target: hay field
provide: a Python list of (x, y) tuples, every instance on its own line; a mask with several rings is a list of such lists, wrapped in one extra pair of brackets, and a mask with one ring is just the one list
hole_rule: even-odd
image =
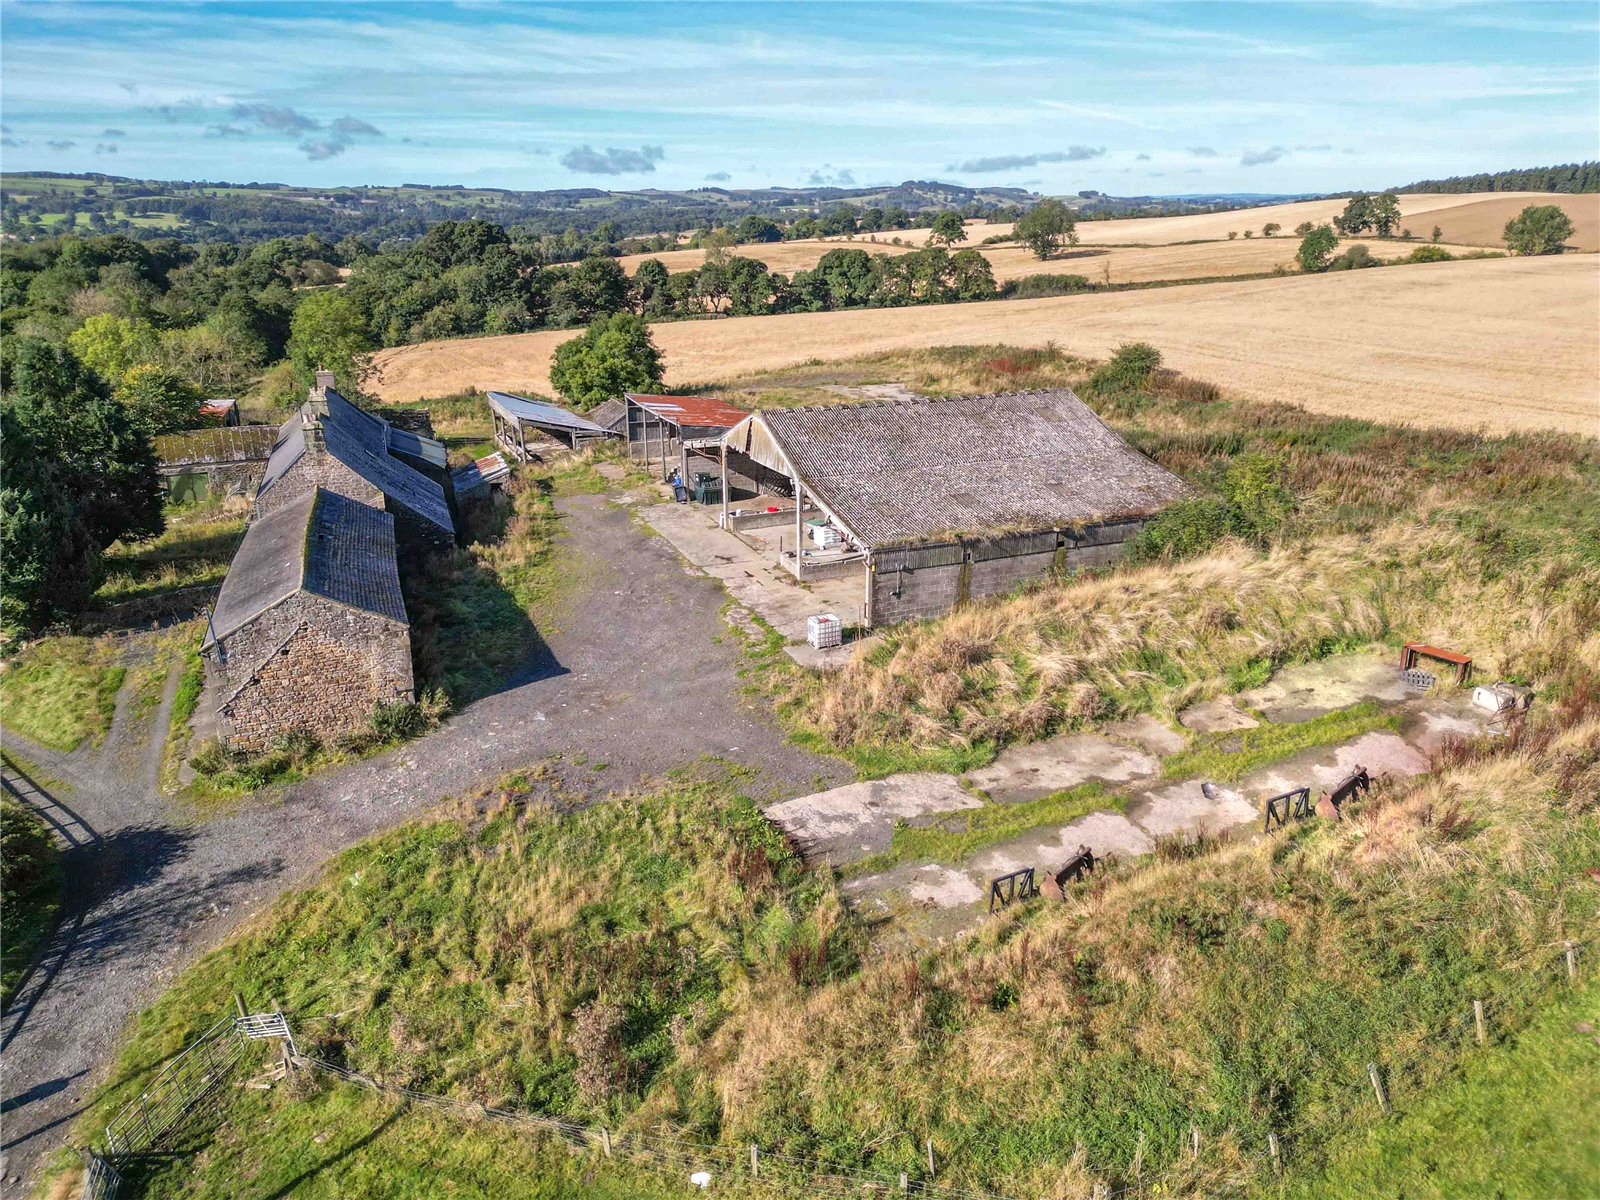
[[(1015, 245), (975, 246), (990, 262), (998, 282), (1036, 274), (1080, 274), (1097, 283), (1105, 281), (1108, 266), (1110, 282), (1122, 283), (1205, 278), (1263, 273), (1284, 265), (1292, 270), (1299, 239), (1282, 236), (1173, 245), (1139, 246), (1081, 246), (1047, 261), (1038, 260), (1027, 248)], [(764, 262), (769, 269), (792, 275), (795, 271), (814, 268), (823, 255), (840, 247), (861, 249), (871, 254), (905, 254), (916, 248), (858, 239), (848, 242), (828, 238), (737, 247), (735, 253)], [(619, 261), (631, 276), (645, 258), (658, 258), (673, 272), (698, 268), (705, 256), (702, 250), (681, 250), (652, 255), (627, 256)], [(1366, 239), (1341, 241), (1341, 250), (1362, 241), (1377, 258), (1403, 258), (1415, 248), (1412, 243)], [(1462, 254), (1480, 248), (1471, 245), (1445, 244), (1445, 249)]]
[[(1583, 250), (1600, 250), (1600, 196), (1529, 192), (1400, 195), (1403, 224), (1419, 237), (1427, 237), (1435, 223), (1443, 228), (1443, 240), (1478, 246), (1501, 246), (1504, 223), (1530, 204), (1558, 204), (1568, 212), (1578, 229), (1572, 244)], [(1082, 222), (1077, 226), (1081, 242), (1088, 245), (1164, 245), (1197, 240), (1226, 240), (1228, 232), (1259, 231), (1266, 222), (1278, 222), (1285, 238), (1301, 222), (1326, 223), (1342, 212), (1347, 202), (1340, 198), (1289, 203), (1218, 213)], [(967, 222), (968, 245), (976, 245), (986, 237), (1011, 233), (1012, 225)], [(874, 234), (882, 243), (897, 235), (908, 249), (925, 245), (929, 231), (923, 228)], [(825, 239), (827, 249), (840, 244), (862, 244), (866, 235), (859, 235), (851, 242), (841, 238)], [(684, 266), (698, 265), (698, 259), (685, 260)]]
[[(667, 361), (669, 386), (699, 386), (768, 369), (905, 348), (971, 344), (1057, 345), (1073, 354), (1102, 357), (1126, 340), (1147, 340), (1161, 349), (1169, 365), (1247, 398), (1298, 403), (1313, 411), (1462, 428), (1557, 429), (1600, 435), (1600, 258), (1585, 256), (1481, 260), (1044, 299), (663, 323), (653, 330)], [(549, 356), (573, 331), (549, 331), (495, 338), (448, 340), (380, 351), (366, 388), (387, 401), (404, 401), (459, 391), (506, 387), (548, 391)]]

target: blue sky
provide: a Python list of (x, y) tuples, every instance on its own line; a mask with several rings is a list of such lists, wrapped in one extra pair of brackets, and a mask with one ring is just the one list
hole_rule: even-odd
[(914, 178), (1120, 194), (1220, 191), (1296, 192), (1393, 185), (1413, 178), (1566, 161), (1600, 155), (1600, 11), (1595, 4), (1386, 2), (1322, 4), (744, 4), (0, 3), (0, 161), (6, 169), (94, 170), (139, 177), (326, 184), (459, 183), (516, 188), (874, 184)]

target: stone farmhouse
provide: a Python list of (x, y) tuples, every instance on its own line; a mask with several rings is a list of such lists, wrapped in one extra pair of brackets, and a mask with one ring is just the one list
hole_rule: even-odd
[[(331, 374), (321, 372), (304, 405), (281, 426), (256, 497), (256, 512), (262, 516), (301, 499), (317, 486), (386, 511), (395, 518), (397, 537), (405, 553), (448, 550), (454, 543), (455, 527), (447, 492), (444, 447), (433, 439), (391, 427), (389, 422), (356, 406), (334, 390)], [(437, 459), (437, 479), (420, 468)]]
[(366, 728), (377, 703), (414, 698), (409, 627), (398, 576), (394, 517), (381, 509), (316, 486), (253, 521), (241, 542), (213, 610), (202, 651), (213, 674), (223, 741), (232, 749), (258, 752), (286, 733), (303, 730), (327, 739)]
[[(1124, 441), (1069, 389), (935, 399), (927, 398), (757, 411), (730, 429), (722, 441), (723, 525), (737, 534), (787, 524), (792, 550), (778, 557), (801, 580), (857, 576), (862, 580), (863, 615), (869, 626), (935, 616), (970, 598), (1002, 594), (1056, 571), (1103, 565), (1116, 557), (1150, 517), (1187, 493), (1184, 483)], [(785, 503), (735, 513), (729, 510), (729, 482), (785, 498)]]

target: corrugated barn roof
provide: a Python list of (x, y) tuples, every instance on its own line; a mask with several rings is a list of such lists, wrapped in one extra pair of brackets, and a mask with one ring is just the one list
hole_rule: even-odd
[(728, 445), (782, 471), (786, 464), (766, 461), (775, 447), (818, 501), (862, 543), (872, 548), (942, 540), (951, 536), (1062, 529), (1104, 520), (1152, 514), (1186, 494), (1184, 483), (1124, 441), (1069, 389), (960, 397), (764, 410), (728, 435)]
[(663, 420), (679, 426), (711, 428), (731, 428), (750, 414), (746, 411), (718, 399), (705, 397), (630, 394), (625, 397)]

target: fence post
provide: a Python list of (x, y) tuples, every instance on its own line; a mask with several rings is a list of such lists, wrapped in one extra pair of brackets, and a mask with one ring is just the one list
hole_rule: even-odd
[(1281, 1156), (1279, 1140), (1275, 1132), (1268, 1131), (1268, 1144), (1274, 1170), (1281, 1171)]
[(247, 1008), (242, 993), (236, 992), (235, 999), (237, 1014), (241, 1018), (247, 1015)]
[(751, 1144), (749, 1148), (750, 1170), (752, 1177), (759, 1177), (758, 1148), (756, 1144)]
[(1200, 1152), (1200, 1132), (1197, 1126), (1191, 1125), (1191, 1154), (1192, 1158), (1198, 1159)]
[(1368, 1063), (1368, 1074), (1378, 1102), (1382, 1111), (1387, 1114), (1391, 1111), (1389, 1102), (1384, 1090), (1378, 1069), (1376, 1064)]
[(1484, 1007), (1482, 1000), (1474, 1000), (1473, 1003), (1476, 1038), (1480, 1046), (1486, 1045), (1486, 1025)]
[(933, 1141), (930, 1137), (926, 1142), (926, 1150), (928, 1169), (930, 1180), (936, 1176), (935, 1158), (933, 1145)]
[(601, 1127), (601, 1141), (603, 1153), (605, 1157), (610, 1158), (612, 1153), (611, 1141), (609, 1131), (606, 1127)]
[(1577, 971), (1577, 948), (1575, 943), (1571, 941), (1564, 942), (1565, 950), (1565, 956), (1568, 982), (1576, 981)]
[(899, 1190), (902, 1192), (908, 1192), (909, 1186), (908, 1174), (905, 1172), (899, 1172)]

